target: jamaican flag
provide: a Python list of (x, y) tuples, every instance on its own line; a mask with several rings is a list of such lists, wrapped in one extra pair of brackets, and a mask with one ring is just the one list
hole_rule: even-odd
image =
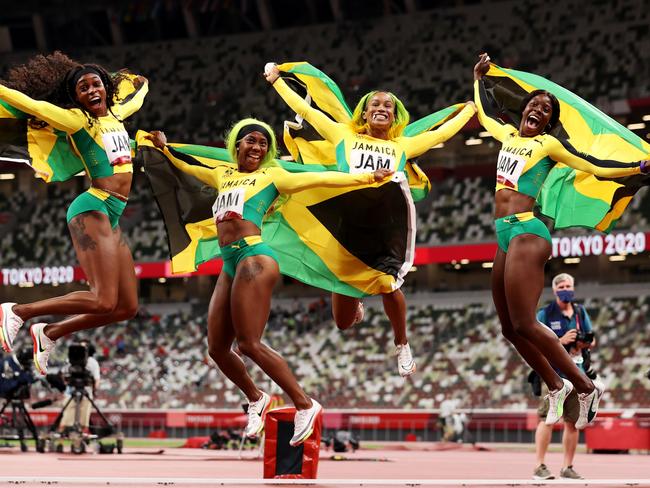
[[(329, 115), (335, 122), (346, 123), (351, 122), (352, 111), (346, 102), (341, 91), (334, 81), (325, 74), (307, 62), (292, 62), (277, 65), (286, 81), (309, 102), (316, 108)], [(287, 148), (295, 161), (309, 164), (313, 163), (320, 164), (336, 169), (335, 149), (331, 143), (325, 140), (297, 114), (295, 121), (285, 121), (283, 138)], [(432, 129), (442, 124), (462, 110), (463, 104), (456, 104), (422, 118), (408, 125), (402, 135), (413, 136)], [(408, 162), (405, 170), (414, 201), (423, 200), (430, 190), (430, 181), (416, 164)]]
[(70, 145), (67, 140), (67, 134), (31, 117), (25, 113), (0, 100), (0, 162), (22, 163), (30, 165), (35, 172), (37, 176), (48, 182), (55, 181), (64, 181), (84, 170), (83, 164)]
[[(542, 89), (554, 94), (560, 102), (560, 121), (552, 133), (556, 138), (568, 140), (577, 150), (597, 158), (631, 162), (646, 159), (650, 156), (650, 145), (635, 134), (584, 100), (562, 87), (538, 75), (491, 65), (484, 79), (488, 95), (517, 128), (520, 122), (520, 104), (526, 94), (537, 89)], [(611, 231), (636, 192), (643, 186), (650, 184), (650, 177), (643, 174), (626, 177), (608, 179), (572, 169), (560, 161), (551, 171), (544, 183), (538, 202), (542, 213), (555, 220), (555, 228), (581, 226), (607, 232)]]
[[(53, 128), (47, 124), (17, 109), (0, 99), (0, 162), (20, 163), (27, 164), (34, 170), (37, 176), (48, 182), (65, 181), (77, 174), (85, 171), (82, 161), (72, 148), (67, 139), (68, 135), (64, 132)], [(137, 75), (128, 75), (128, 79), (123, 80), (118, 87), (117, 103), (130, 97), (137, 90), (133, 82)]]
[[(393, 291), (401, 285), (413, 262), (415, 242), (415, 211), (406, 179), (398, 175), (398, 181), (345, 188), (330, 188), (312, 189), (280, 197), (265, 219), (261, 235), (277, 255), (281, 273), (322, 289), (356, 297)], [(211, 207), (216, 197), (216, 190), (179, 170), (170, 163), (162, 152), (152, 146), (144, 137), (147, 133), (137, 132), (138, 156), (142, 160), (165, 223), (174, 273), (187, 273), (195, 270), (198, 265), (220, 254)], [(192, 156), (204, 166), (233, 165), (224, 149), (193, 145), (171, 144), (176, 150)], [(291, 172), (328, 172), (328, 167), (314, 164), (308, 165), (276, 160), (276, 164)]]

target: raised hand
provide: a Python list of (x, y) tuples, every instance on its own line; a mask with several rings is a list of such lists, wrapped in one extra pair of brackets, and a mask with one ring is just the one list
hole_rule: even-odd
[(166, 136), (165, 136), (164, 132), (160, 131), (153, 131), (145, 136), (145, 138), (151, 140), (154, 146), (160, 149), (162, 149), (166, 146), (167, 142)]
[(487, 53), (483, 53), (479, 55), (479, 60), (474, 67), (474, 80), (480, 80), (486, 74), (489, 69), (490, 63), (490, 58)]

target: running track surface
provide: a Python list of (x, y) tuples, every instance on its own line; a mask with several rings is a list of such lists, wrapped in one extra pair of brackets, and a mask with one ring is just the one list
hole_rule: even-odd
[[(123, 455), (22, 453), (15, 449), (0, 449), (0, 486), (43, 487), (85, 487), (116, 486), (138, 488), (157, 486), (189, 487), (212, 486), (262, 486), (262, 459), (239, 459), (236, 452), (192, 449), (166, 449), (161, 455), (150, 449), (126, 449)], [(360, 450), (355, 453), (344, 453), (345, 460), (332, 460), (333, 452), (321, 451), (317, 486), (416, 486), (419, 479), (422, 486), (475, 486), (570, 485), (563, 480), (547, 482), (532, 482), (531, 477), (534, 466), (534, 454), (525, 446), (526, 452), (480, 451), (468, 447), (448, 449), (412, 450)], [(650, 455), (610, 455), (576, 454), (575, 468), (590, 479), (569, 484), (581, 486), (650, 486)], [(556, 476), (562, 464), (561, 453), (548, 453), (547, 464)], [(246, 450), (244, 456), (251, 458), (255, 453)]]

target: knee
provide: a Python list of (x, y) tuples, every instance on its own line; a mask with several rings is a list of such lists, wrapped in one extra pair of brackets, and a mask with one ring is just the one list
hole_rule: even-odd
[(518, 333), (514, 327), (507, 327), (509, 328), (502, 327), (502, 334), (509, 342), (513, 343), (513, 344), (517, 342), (519, 338), (519, 334)]
[(129, 320), (135, 317), (137, 313), (138, 309), (138, 305), (137, 302), (118, 306), (118, 309), (114, 312), (116, 316), (117, 321)]
[(94, 307), (94, 312), (97, 314), (112, 314), (117, 309), (118, 303), (116, 297), (98, 296), (95, 302)]
[(346, 330), (350, 328), (354, 323), (354, 316), (350, 316), (349, 314), (334, 313), (333, 316), (336, 326), (340, 330)]
[(260, 340), (238, 340), (238, 347), (241, 353), (246, 356), (254, 360), (258, 357), (261, 351), (262, 346)]

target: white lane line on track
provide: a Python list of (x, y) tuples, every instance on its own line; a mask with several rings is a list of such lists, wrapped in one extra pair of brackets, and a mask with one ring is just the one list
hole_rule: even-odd
[(221, 479), (215, 478), (173, 478), (117, 477), (113, 478), (95, 477), (60, 477), (0, 476), (0, 483), (33, 483), (56, 484), (60, 483), (77, 484), (127, 485), (139, 484), (162, 486), (204, 485), (217, 486), (250, 485), (276, 485), (361, 486), (389, 485), (394, 486), (509, 486), (567, 486), (571, 485), (586, 486), (597, 486), (601, 485), (616, 486), (650, 486), (650, 479), (605, 479), (571, 480), (558, 479), (553, 480), (509, 479), (422, 479), (418, 480), (380, 479), (260, 479), (230, 478)]

